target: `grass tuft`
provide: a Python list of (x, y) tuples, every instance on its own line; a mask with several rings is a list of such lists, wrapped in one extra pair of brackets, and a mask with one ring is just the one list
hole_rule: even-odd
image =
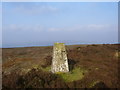
[(88, 72), (87, 71), (87, 70), (80, 68), (75, 67), (77, 68), (74, 69), (70, 72), (66, 73), (62, 73), (58, 74), (65, 82), (70, 82), (78, 80), (80, 80), (84, 77), (84, 73)]
[(98, 83), (100, 82), (98, 81), (94, 81), (90, 84), (89, 88), (91, 88), (97, 84)]
[(50, 66), (49, 66), (45, 68), (41, 68), (42, 71), (49, 72), (51, 68)]

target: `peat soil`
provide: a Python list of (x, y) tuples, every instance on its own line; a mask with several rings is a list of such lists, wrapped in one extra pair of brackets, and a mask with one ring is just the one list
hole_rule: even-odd
[(80, 80), (76, 80), (71, 82), (66, 82), (56, 74), (54, 74), (49, 71), (45, 71), (38, 68), (44, 68), (49, 67), (51, 66), (52, 58), (53, 47), (52, 46), (42, 47), (32, 47), (12, 48), (3, 48), (2, 51), (2, 87), (3, 89), (12, 88), (120, 88), (119, 86), (118, 73), (118, 69), (120, 69), (118, 66), (118, 62), (120, 57), (119, 54), (120, 51), (118, 47), (120, 45), (116, 44), (94, 44), (90, 45), (66, 45), (67, 54), (69, 63), (70, 70), (72, 70), (77, 67), (79, 67), (83, 68), (87, 70), (87, 73), (82, 73), (84, 74), (84, 78)]

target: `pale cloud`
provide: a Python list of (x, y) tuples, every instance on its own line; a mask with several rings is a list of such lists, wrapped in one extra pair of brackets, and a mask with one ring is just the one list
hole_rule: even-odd
[(111, 29), (115, 30), (116, 29), (117, 31), (117, 24), (116, 26), (114, 25), (109, 25), (105, 24), (107, 25), (97, 24), (92, 24), (88, 25), (76, 25), (68, 27), (54, 28), (53, 27), (48, 29), (48, 31), (54, 31), (52, 32), (57, 31), (91, 31), (104, 30), (102, 31), (109, 30), (113, 30)]
[(100, 30), (107, 29), (111, 27), (110, 25), (106, 25), (96, 24), (91, 24), (87, 26), (88, 29), (93, 30)]
[(13, 24), (9, 25), (5, 25), (3, 26), (3, 30), (7, 30), (18, 31), (18, 30), (23, 31), (40, 31), (45, 30), (45, 27), (44, 27), (40, 25), (20, 25)]
[(34, 5), (30, 7), (28, 7), (24, 5), (20, 5), (18, 6), (14, 8), (13, 7), (13, 11), (20, 13), (30, 14), (34, 14), (32, 15), (37, 14), (49, 13), (53, 13), (59, 10), (58, 9), (58, 8), (52, 6), (46, 5)]
[(72, 32), (77, 31), (101, 31), (112, 30), (116, 30), (117, 32), (117, 26), (113, 25), (105, 25), (97, 24), (83, 25), (77, 25), (66, 27), (50, 27), (44, 26), (37, 24), (39, 25), (24, 25), (10, 24), (12, 25), (7, 25), (5, 26), (4, 24), (3, 30), (13, 30), (18, 31), (16, 30), (27, 31), (34, 31), (38, 32), (41, 31), (56, 32), (60, 31), (61, 32), (68, 31)]
[(60, 31), (62, 29), (58, 28), (50, 28), (47, 30), (52, 31)]

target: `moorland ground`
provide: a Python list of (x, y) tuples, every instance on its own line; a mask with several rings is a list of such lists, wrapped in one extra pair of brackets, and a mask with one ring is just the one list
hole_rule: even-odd
[(119, 52), (118, 44), (94, 44), (90, 45), (66, 45), (68, 60), (70, 72), (68, 73), (60, 73), (54, 74), (50, 72), (50, 70), (52, 59), (53, 46), (39, 47), (32, 47), (12, 48), (3, 48), (2, 51), (2, 85), (3, 89), (6, 88), (62, 88), (93, 88), (91, 87), (102, 88), (106, 87), (109, 88), (115, 88), (119, 87), (118, 76), (118, 66)]

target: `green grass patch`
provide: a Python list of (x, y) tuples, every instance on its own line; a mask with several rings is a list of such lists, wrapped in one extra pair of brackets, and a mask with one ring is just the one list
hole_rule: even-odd
[(43, 71), (47, 72), (51, 70), (51, 66), (49, 66), (44, 68), (39, 65), (33, 65), (33, 68), (36, 69), (41, 69)]
[(41, 68), (42, 71), (49, 72), (51, 70), (51, 66), (49, 66), (45, 68)]
[(100, 82), (98, 81), (93, 81), (89, 86), (89, 88), (91, 88), (97, 84), (98, 83)]
[(62, 73), (58, 74), (65, 82), (70, 82), (78, 80), (80, 80), (84, 77), (84, 73), (86, 73), (88, 71), (84, 69), (79, 67), (80, 68), (76, 67), (76, 68), (71, 71), (71, 72), (66, 73)]
[[(75, 68), (71, 71), (66, 73), (60, 72), (55, 73), (60, 76), (65, 82), (70, 82), (83, 79), (84, 75), (87, 71), (87, 70), (80, 67), (77, 67)], [(49, 72), (51, 70), (51, 66), (46, 67), (44, 68), (40, 66), (36, 65), (34, 65), (34, 68), (37, 68), (43, 70), (41, 71)]]

